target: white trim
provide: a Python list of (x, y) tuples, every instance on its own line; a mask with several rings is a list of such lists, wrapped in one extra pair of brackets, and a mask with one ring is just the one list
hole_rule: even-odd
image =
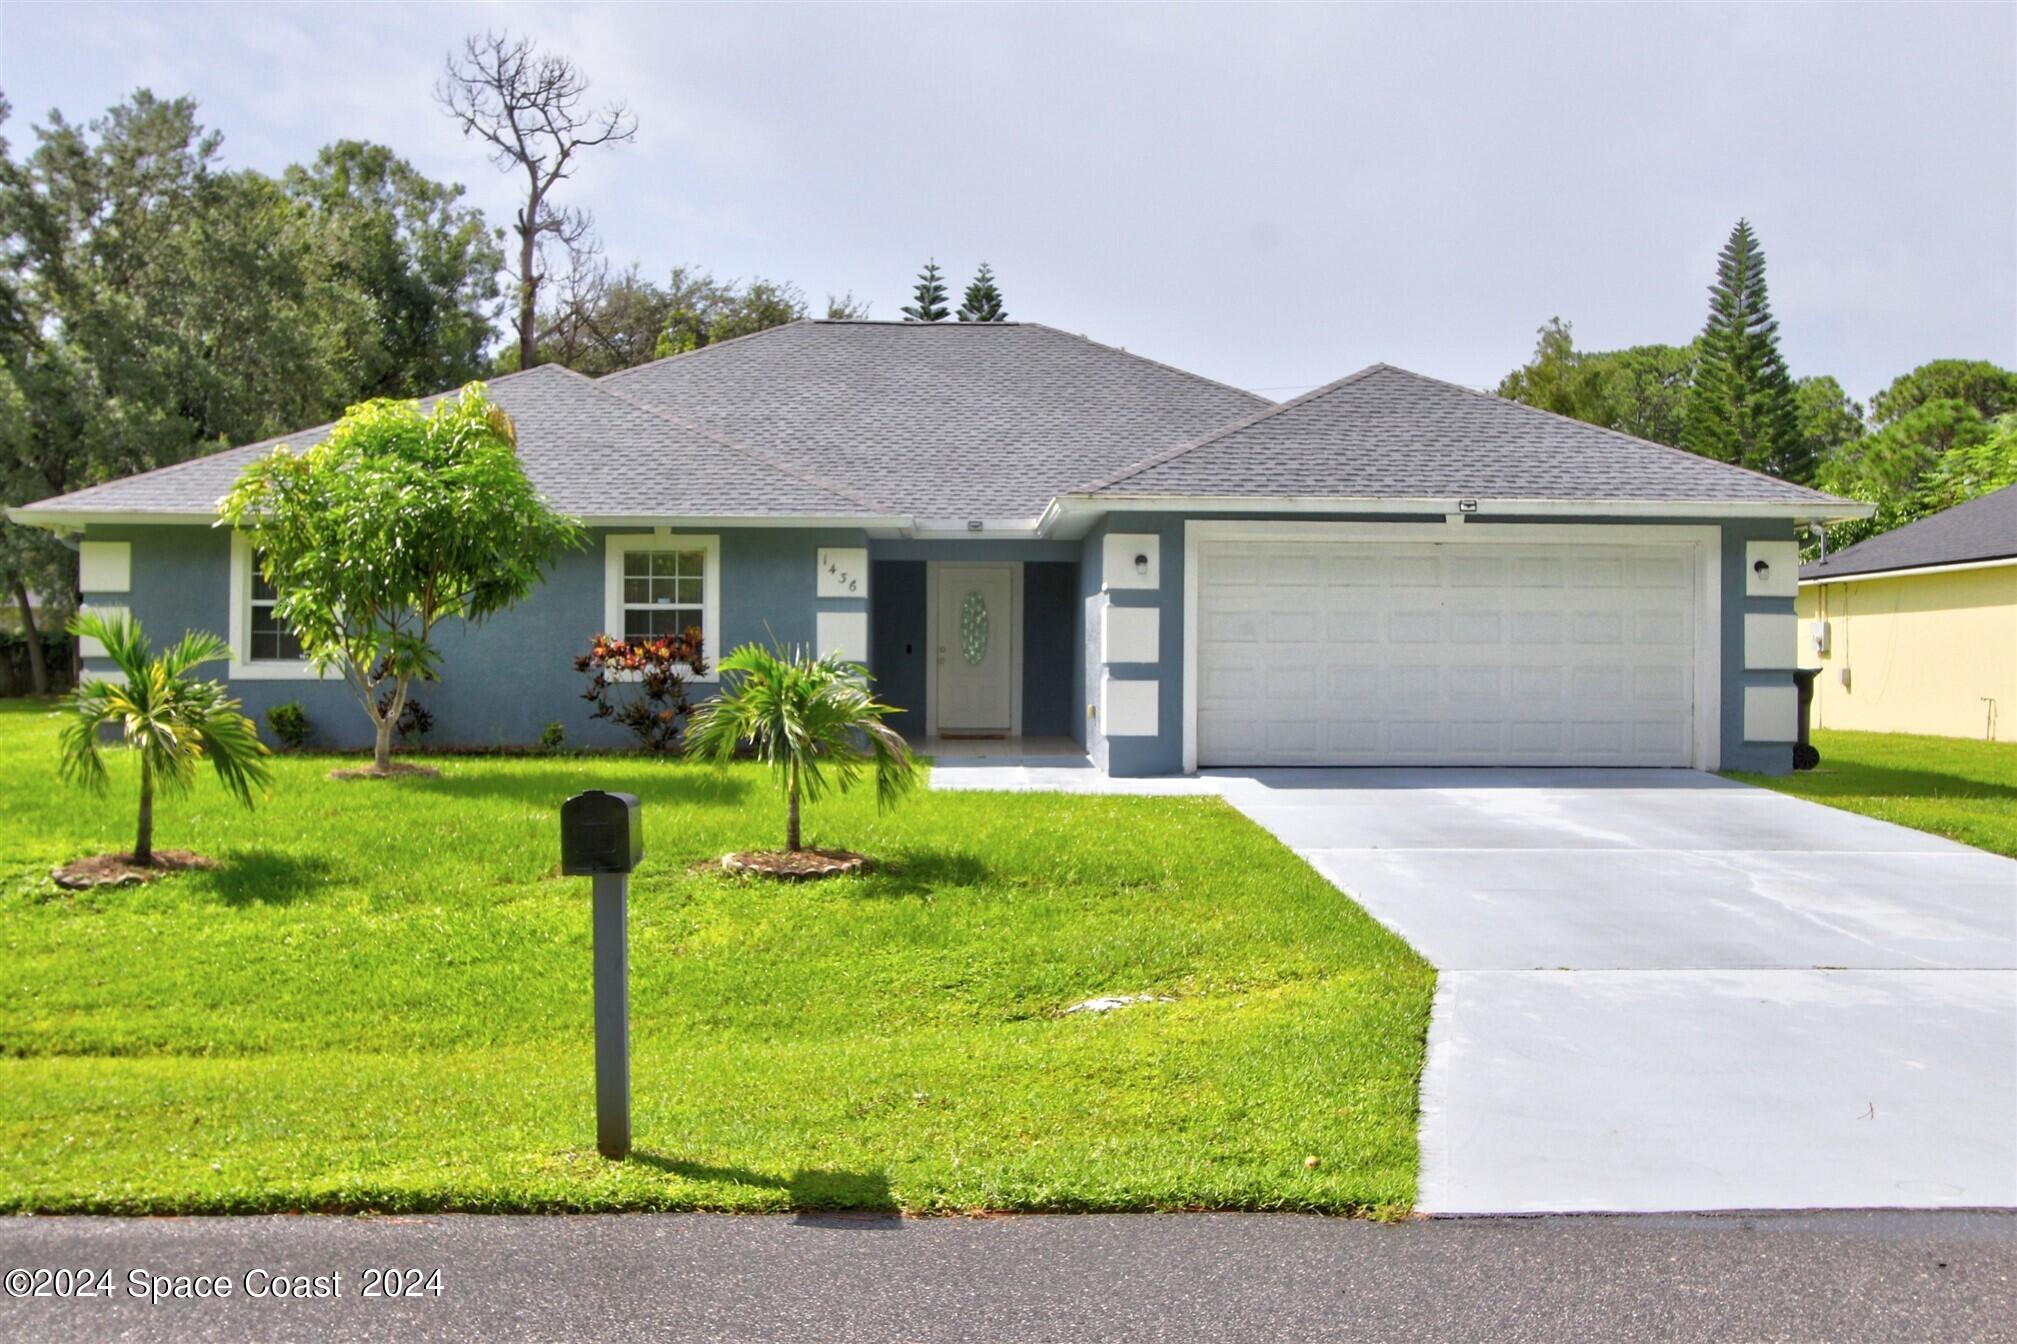
[(1977, 570), (2017, 566), (2017, 556), (1986, 560), (1906, 567), (1849, 574), (1800, 579), (1798, 587), (1805, 588), (1814, 586)]
[[(680, 528), (738, 526), (799, 529), (853, 527), (910, 528), (914, 521), (906, 515), (866, 514), (818, 516), (794, 515), (666, 515), (636, 514), (610, 515), (584, 514), (574, 516), (587, 527), (676, 527)], [(79, 534), (90, 526), (169, 524), (218, 524), (216, 509), (147, 511), (97, 510), (19, 506), (4, 510), (6, 517), (17, 524)], [(1020, 522), (1005, 527), (1025, 525)]]
[[(123, 604), (85, 602), (79, 607), (80, 614), (87, 613), (95, 614), (110, 622), (130, 617), (130, 608)], [(107, 655), (107, 650), (100, 640), (89, 636), (79, 636), (79, 657), (86, 659), (104, 659)]]
[(251, 595), (251, 547), (244, 533), (235, 529), (231, 532), (228, 596), (227, 641), (230, 650), (227, 666), (227, 678), (234, 680), (323, 680), (323, 674), (310, 660), (252, 660), (249, 653)]
[[(716, 647), (721, 627), (720, 582), (720, 538), (718, 534), (673, 533), (669, 528), (659, 527), (647, 532), (610, 533), (606, 538), (604, 607), (602, 632), (620, 640), (623, 636), (625, 604), (622, 597), (623, 557), (631, 551), (696, 550), (704, 552), (702, 604), (702, 653), (711, 670), (704, 675), (696, 675), (684, 667), (677, 669), (681, 677), (691, 683), (716, 684), (719, 674), (713, 670), (723, 651)], [(637, 674), (611, 673), (612, 680), (635, 680)]]
[(1595, 525), (1479, 522), (1474, 520), (1460, 529), (1441, 523), (1357, 523), (1229, 520), (1189, 520), (1185, 521), (1183, 740), (1183, 767), (1188, 774), (1197, 772), (1197, 693), (1198, 551), (1200, 542), (1221, 540), (1377, 542), (1383, 540), (1459, 544), (1539, 542), (1605, 545), (1692, 544), (1697, 552), (1694, 603), (1696, 619), (1692, 765), (1709, 772), (1720, 768), (1722, 699), (1722, 531), (1713, 525)]
[(127, 541), (87, 541), (78, 543), (78, 586), (84, 593), (130, 593), (132, 543)]
[(1800, 521), (1846, 520), (1871, 516), (1876, 506), (1847, 500), (1801, 502), (1663, 499), (1659, 500), (1588, 500), (1477, 498), (1474, 509), (1463, 509), (1455, 497), (1129, 495), (1061, 496), (1045, 514), (1041, 526), (1047, 531), (1068, 514), (1154, 512), (1423, 514), (1441, 517), (1462, 512), (1474, 522), (1487, 521), (1492, 514), (1504, 517), (1788, 518)]
[(941, 570), (948, 566), (971, 569), (1007, 569), (1010, 575), (1012, 636), (1011, 699), (1011, 737), (1020, 737), (1023, 731), (1024, 609), (1024, 561), (951, 561), (927, 560), (926, 565), (926, 623), (927, 674), (924, 737), (938, 736), (938, 600)]

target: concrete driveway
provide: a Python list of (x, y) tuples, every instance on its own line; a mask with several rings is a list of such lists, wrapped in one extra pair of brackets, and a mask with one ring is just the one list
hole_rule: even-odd
[(1421, 1209), (1434, 1213), (2017, 1206), (2017, 863), (1920, 833), (1698, 773), (1672, 771), (1293, 770), (1211, 774), (1211, 784), (1419, 949), (1440, 971), (1423, 1093)]

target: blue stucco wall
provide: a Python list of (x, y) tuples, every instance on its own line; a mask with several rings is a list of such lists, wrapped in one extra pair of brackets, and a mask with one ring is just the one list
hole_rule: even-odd
[[(479, 627), (453, 621), (437, 630), (443, 677), (414, 691), (435, 718), (428, 744), (478, 747), (534, 743), (547, 722), (560, 721), (571, 745), (623, 745), (631, 739), (624, 730), (594, 721), (580, 695), (585, 679), (571, 663), (604, 624), (605, 529), (594, 529), (586, 549), (563, 556), (525, 602)], [(864, 546), (866, 537), (856, 529), (721, 529), (720, 625), (710, 657), (746, 642), (814, 643), (816, 610), (866, 610), (866, 599), (816, 599), (816, 550), (822, 546)], [(158, 643), (178, 637), (187, 628), (226, 634), (229, 618), (229, 535), (223, 529), (183, 526), (91, 527), (87, 539), (132, 542), (132, 590), (126, 594), (86, 594), (86, 600), (129, 607)], [(309, 713), (317, 745), (357, 748), (369, 746), (370, 724), (348, 684), (335, 675), (325, 680), (232, 679), (231, 688), (257, 723), (271, 705), (298, 699)], [(211, 675), (225, 677), (224, 664), (216, 664)]]
[[(1116, 665), (1103, 670), (1116, 679), (1152, 679), (1159, 682), (1158, 733), (1153, 737), (1112, 737), (1097, 732), (1088, 748), (1102, 767), (1115, 776), (1140, 777), (1177, 773), (1182, 770), (1184, 515), (1132, 512), (1105, 519), (1082, 544), (1081, 595), (1088, 613), (1097, 609), (1102, 538), (1109, 532), (1152, 534), (1160, 537), (1160, 583), (1155, 590), (1117, 590), (1105, 596), (1115, 606), (1152, 605), (1160, 609), (1160, 658), (1158, 664)], [(1587, 525), (1659, 526), (1668, 525), (1716, 526), (1722, 529), (1721, 604), (1721, 769), (1780, 774), (1791, 771), (1791, 746), (1743, 741), (1743, 687), (1788, 684), (1790, 672), (1743, 669), (1743, 618), (1746, 612), (1792, 613), (1792, 598), (1753, 598), (1745, 596), (1745, 545), (1752, 540), (1795, 540), (1795, 526), (1788, 520), (1727, 521), (1677, 517), (1652, 519), (1591, 518)], [(1387, 515), (1295, 515), (1293, 521), (1424, 522), (1424, 518)], [(1086, 676), (1094, 699), (1101, 672), (1096, 632), (1087, 630)], [(1494, 517), (1492, 523), (1562, 523), (1564, 519)]]
[[(869, 542), (859, 530), (721, 528), (721, 614), (714, 656), (743, 642), (814, 643), (816, 611), (867, 610), (871, 621), (870, 664), (883, 697), (922, 717), (930, 651), (925, 648), (925, 560), (1024, 560), (1024, 732), (1073, 735), (1111, 773), (1126, 776), (1169, 774), (1182, 769), (1184, 517), (1129, 513), (1101, 523), (1083, 542), (1018, 542), (991, 538)], [(435, 718), (432, 744), (474, 746), (528, 744), (551, 720), (561, 722), (572, 745), (623, 745), (627, 734), (591, 720), (572, 661), (604, 623), (605, 530), (595, 530), (586, 550), (565, 556), (525, 603), (481, 627), (450, 623), (439, 632), (444, 679), (416, 690)], [(132, 592), (85, 595), (87, 601), (129, 606), (159, 642), (193, 629), (228, 630), (229, 538), (221, 529), (185, 526), (91, 527), (88, 539), (132, 542)], [(1744, 687), (1784, 684), (1789, 673), (1743, 670), (1743, 616), (1748, 612), (1792, 613), (1792, 599), (1745, 596), (1745, 545), (1752, 540), (1794, 540), (1793, 524), (1783, 521), (1736, 522), (1677, 518), (1656, 520), (1592, 519), (1591, 524), (1704, 524), (1722, 527), (1721, 767), (1780, 774), (1791, 768), (1790, 746), (1742, 741)], [(321, 745), (368, 746), (369, 724), (346, 684), (311, 680), (235, 680), (232, 687), (257, 721), (271, 705), (298, 698), (307, 709)], [(1147, 679), (1160, 683), (1156, 735), (1109, 737), (1086, 715), (1103, 673), (1120, 680)], [(1097, 616), (1103, 604), (1159, 608), (1159, 661), (1101, 668)], [(1160, 583), (1156, 589), (1101, 592), (1101, 542), (1109, 530), (1160, 537)], [(867, 599), (817, 599), (815, 553), (820, 546), (869, 546), (873, 563)], [(1420, 518), (1337, 516), (1330, 521), (1421, 522)], [(900, 726), (915, 736), (923, 725), (915, 721)]]

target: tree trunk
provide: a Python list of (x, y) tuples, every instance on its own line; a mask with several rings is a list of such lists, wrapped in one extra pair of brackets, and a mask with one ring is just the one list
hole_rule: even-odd
[(151, 866), (153, 856), (152, 841), (154, 791), (153, 771), (150, 763), (143, 752), (141, 760), (141, 788), (136, 841), (133, 854), (135, 864), (142, 867)]
[(40, 633), (35, 622), (30, 598), (23, 581), (18, 576), (12, 585), (21, 617), (29, 665), (31, 685), (34, 693), (39, 696), (48, 694), (49, 688), (45, 653)]
[(787, 849), (790, 853), (802, 849), (799, 792), (795, 780), (788, 790)]
[(517, 317), (520, 365), (521, 370), (533, 368), (537, 361), (536, 305), (536, 224), (538, 203), (536, 198), (528, 202), (528, 211), (519, 230), (520, 236), (518, 311)]
[(389, 773), (391, 766), (392, 736), (403, 710), (410, 682), (402, 676), (395, 684), (395, 692), (389, 705), (384, 713), (376, 717), (375, 723), (374, 770), (379, 773)]

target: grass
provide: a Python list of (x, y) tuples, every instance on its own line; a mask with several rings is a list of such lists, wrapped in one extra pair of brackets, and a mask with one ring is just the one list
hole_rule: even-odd
[[(763, 775), (625, 758), (438, 758), (443, 777), (332, 783), (329, 758), (280, 758), (272, 798), (249, 815), (209, 783), (160, 809), (156, 844), (213, 854), (222, 866), (141, 888), (62, 893), (46, 877), (54, 863), (130, 844), (133, 772), (122, 759), (104, 800), (59, 785), (45, 706), (0, 706), (0, 1210), (134, 1212), (876, 1208), (920, 1211), (1217, 1208), (1396, 1213), (1415, 1197), (1416, 1095), (1433, 983), (1428, 966), (1280, 845), (1218, 800), (920, 793), (885, 817), (863, 796), (810, 809), (807, 842), (864, 849), (883, 860), (876, 874), (804, 886), (744, 883), (696, 868), (709, 856), (778, 844), (782, 810)], [(634, 1159), (612, 1164), (594, 1155), (588, 883), (556, 876), (558, 802), (597, 785), (636, 791), (644, 804), (647, 857), (631, 891)], [(1066, 1003), (1135, 990), (1178, 996), (1104, 1015), (1058, 1015)]]
[(1823, 758), (1818, 769), (1777, 778), (1742, 774), (1732, 776), (1778, 791), (1946, 837), (2002, 855), (2017, 857), (2017, 744), (1914, 735), (1818, 730), (1812, 737)]

